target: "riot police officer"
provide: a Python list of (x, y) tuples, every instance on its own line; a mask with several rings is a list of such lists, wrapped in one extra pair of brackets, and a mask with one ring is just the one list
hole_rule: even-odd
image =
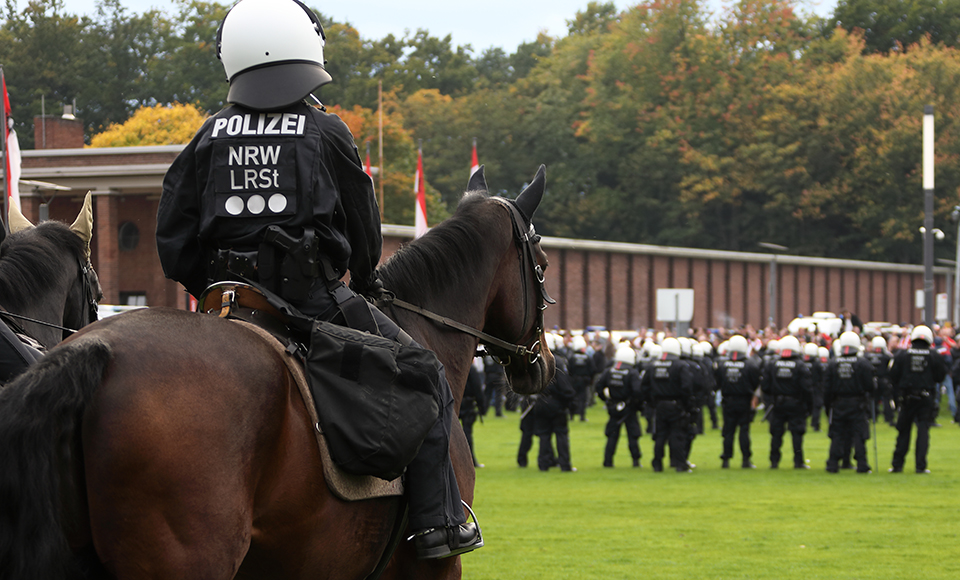
[(821, 431), (821, 417), (824, 400), (824, 381), (825, 365), (821, 365), (819, 358), (819, 348), (816, 343), (808, 342), (803, 345), (803, 360), (810, 366), (813, 395), (812, 393), (812, 408), (810, 422), (811, 429), (815, 432)]
[(947, 366), (942, 356), (933, 349), (933, 335), (929, 327), (920, 324), (911, 332), (911, 348), (899, 350), (894, 357), (890, 373), (894, 396), (899, 402), (900, 413), (896, 424), (898, 432), (890, 473), (902, 472), (910, 441), (912, 426), (916, 423), (917, 429), (915, 453), (916, 473), (929, 473), (927, 466), (927, 454), (929, 446), (929, 430), (935, 419), (936, 399), (939, 395), (936, 385), (943, 381), (947, 371)]
[(640, 375), (636, 368), (636, 352), (625, 342), (615, 352), (613, 365), (602, 372), (595, 387), (599, 398), (605, 402), (609, 417), (605, 430), (607, 441), (604, 453), (603, 466), (613, 468), (613, 460), (622, 427), (626, 430), (628, 446), (633, 462), (633, 467), (640, 467), (641, 451), (639, 445), (639, 439), (642, 434), (638, 417), (638, 407), (641, 400)]
[(716, 373), (716, 379), (722, 398), (723, 427), (722, 432), (723, 441), (722, 468), (729, 468), (729, 461), (733, 456), (734, 436), (739, 427), (739, 441), (742, 458), (742, 467), (748, 469), (757, 467), (751, 462), (751, 449), (750, 426), (755, 414), (752, 404), (752, 400), (761, 382), (761, 370), (759, 361), (754, 357), (748, 357), (748, 343), (742, 335), (735, 335), (729, 339), (726, 349), (728, 356), (719, 361)]
[(691, 470), (687, 462), (687, 445), (689, 433), (690, 415), (696, 404), (691, 366), (681, 359), (681, 345), (677, 339), (671, 337), (663, 339), (662, 348), (663, 354), (661, 359), (652, 362), (642, 379), (642, 388), (646, 393), (654, 407), (654, 455), (651, 465), (655, 472), (663, 472), (663, 461), (665, 446), (669, 441), (671, 466), (679, 472), (687, 472)]
[(778, 341), (779, 355), (768, 360), (762, 374), (761, 389), (769, 406), (768, 415), (771, 437), (770, 462), (772, 469), (779, 468), (782, 442), (786, 427), (791, 431), (794, 456), (794, 468), (799, 469), (809, 469), (803, 454), (803, 437), (806, 431), (806, 419), (812, 409), (812, 381), (809, 366), (802, 360), (799, 341), (795, 336), (787, 336)]
[(846, 331), (839, 336), (840, 355), (831, 360), (826, 369), (825, 376), (824, 402), (828, 412), (831, 443), (826, 468), (827, 472), (838, 473), (840, 466), (840, 462), (846, 455), (846, 450), (852, 445), (858, 473), (870, 473), (865, 443), (869, 433), (866, 410), (870, 404), (874, 404), (873, 398), (875, 383), (872, 364), (863, 357), (859, 356), (860, 338), (854, 331)]
[(575, 397), (571, 402), (570, 415), (572, 419), (575, 415), (580, 415), (580, 421), (586, 421), (586, 410), (588, 406), (591, 382), (597, 370), (592, 350), (588, 351), (588, 346), (585, 338), (581, 334), (572, 338), (572, 350), (567, 361), (570, 381), (575, 392)]

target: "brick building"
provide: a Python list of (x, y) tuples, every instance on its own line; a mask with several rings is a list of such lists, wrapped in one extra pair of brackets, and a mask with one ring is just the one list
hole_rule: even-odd
[[(693, 288), (696, 296), (693, 326), (730, 326), (745, 323), (763, 327), (770, 314), (770, 271), (775, 271), (776, 303), (772, 309), (775, 322), (784, 325), (797, 314), (823, 310), (849, 309), (866, 321), (917, 322), (922, 313), (914, 307), (914, 292), (923, 287), (923, 266), (781, 255), (771, 270), (772, 254), (716, 251), (552, 238), (544, 238), (543, 244), (552, 262), (547, 272), (547, 289), (559, 303), (545, 311), (547, 327), (580, 328), (593, 324), (619, 329), (660, 326), (655, 319), (655, 295), (658, 288)], [(21, 195), (23, 214), (36, 223), (41, 217), (70, 222), (77, 216), (84, 193), (94, 192), (94, 229), (92, 259), (104, 290), (104, 303), (188, 307), (187, 293), (177, 283), (164, 279), (154, 244), (155, 218), (164, 174), (183, 146), (83, 148), (82, 122), (49, 116), (36, 118), (35, 135), (38, 149), (23, 152)], [(385, 258), (413, 236), (413, 227), (383, 225)], [(952, 268), (936, 268), (935, 291), (949, 293), (952, 305)]]

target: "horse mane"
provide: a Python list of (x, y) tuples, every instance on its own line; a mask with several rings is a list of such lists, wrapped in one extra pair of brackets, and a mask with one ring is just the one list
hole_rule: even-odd
[(486, 192), (472, 191), (464, 194), (453, 216), (434, 227), (422, 237), (405, 244), (389, 259), (376, 270), (386, 288), (401, 298), (417, 297), (421, 300), (438, 295), (449, 286), (468, 287), (476, 275), (477, 264), (484, 258), (489, 241), (490, 212), (497, 211), (499, 204), (491, 203)]
[(36, 226), (8, 235), (0, 246), (0, 300), (6, 309), (15, 311), (25, 306), (54, 287), (64, 275), (64, 255), (68, 252), (72, 259), (79, 260), (85, 255), (85, 245), (82, 239), (65, 224), (57, 221), (45, 221)]

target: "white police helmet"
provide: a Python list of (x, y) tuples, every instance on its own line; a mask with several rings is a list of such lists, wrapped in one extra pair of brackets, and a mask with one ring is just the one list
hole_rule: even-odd
[(657, 360), (662, 356), (663, 352), (661, 345), (654, 343), (649, 346), (650, 359)]
[(928, 326), (924, 325), (919, 325), (914, 328), (911, 334), (911, 341), (920, 340), (924, 340), (930, 345), (934, 345), (934, 340), (932, 332)]
[(773, 339), (767, 342), (767, 348), (768, 352), (776, 353), (779, 354), (781, 350), (780, 341), (776, 339)]
[(572, 349), (576, 352), (585, 352), (587, 347), (587, 343), (585, 338), (581, 335), (577, 335), (572, 338), (571, 345)]
[(825, 361), (829, 359), (830, 353), (829, 349), (825, 347), (822, 346), (818, 348), (818, 354), (821, 361)]
[(717, 354), (720, 356), (725, 356), (729, 350), (729, 341), (723, 341), (718, 345), (717, 350)]
[(746, 338), (740, 335), (733, 335), (727, 342), (727, 350), (731, 352), (735, 352), (746, 355), (749, 347)]
[(819, 348), (817, 344), (812, 342), (808, 342), (803, 345), (803, 354), (808, 357), (813, 358), (818, 358)]
[(226, 101), (259, 110), (277, 110), (298, 102), (317, 88), (331, 81), (331, 76), (325, 71), (323, 49), (325, 37), (321, 24), (315, 13), (298, 0), (240, 0), (226, 15), (217, 33), (217, 53), (230, 84)]
[(859, 350), (861, 344), (859, 335), (852, 331), (846, 331), (841, 334), (838, 340), (840, 347), (840, 352), (843, 354), (856, 354)]
[(713, 347), (711, 343), (707, 341), (700, 341), (699, 343), (701, 347), (704, 356), (710, 356), (713, 351)]
[(615, 361), (630, 365), (635, 365), (637, 359), (635, 350), (626, 343), (622, 343), (615, 352), (614, 357)]
[(677, 338), (669, 337), (664, 339), (661, 346), (662, 348), (663, 354), (669, 354), (674, 355), (679, 357), (681, 354), (681, 343)]
[(695, 341), (691, 341), (691, 353), (692, 357), (698, 359), (703, 358), (703, 349), (699, 343)]
[(883, 351), (887, 345), (886, 340), (881, 336), (876, 336), (871, 340), (871, 345), (875, 352), (879, 352)]
[(681, 349), (681, 355), (688, 357), (692, 356), (692, 352), (691, 345), (693, 341), (686, 337), (679, 337), (678, 339)]
[(796, 336), (789, 335), (780, 339), (778, 344), (779, 344), (780, 353), (783, 358), (789, 358), (802, 353), (799, 341)]

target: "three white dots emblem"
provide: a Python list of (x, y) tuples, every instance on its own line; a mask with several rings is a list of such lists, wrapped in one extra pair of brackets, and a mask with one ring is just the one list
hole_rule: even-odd
[(236, 216), (240, 215), (246, 207), (248, 212), (254, 215), (261, 215), (267, 207), (272, 213), (281, 213), (287, 206), (287, 198), (282, 194), (276, 193), (270, 196), (269, 200), (265, 200), (263, 196), (256, 194), (248, 198), (246, 202), (239, 196), (232, 196), (227, 199), (225, 203), (225, 208), (228, 214)]

